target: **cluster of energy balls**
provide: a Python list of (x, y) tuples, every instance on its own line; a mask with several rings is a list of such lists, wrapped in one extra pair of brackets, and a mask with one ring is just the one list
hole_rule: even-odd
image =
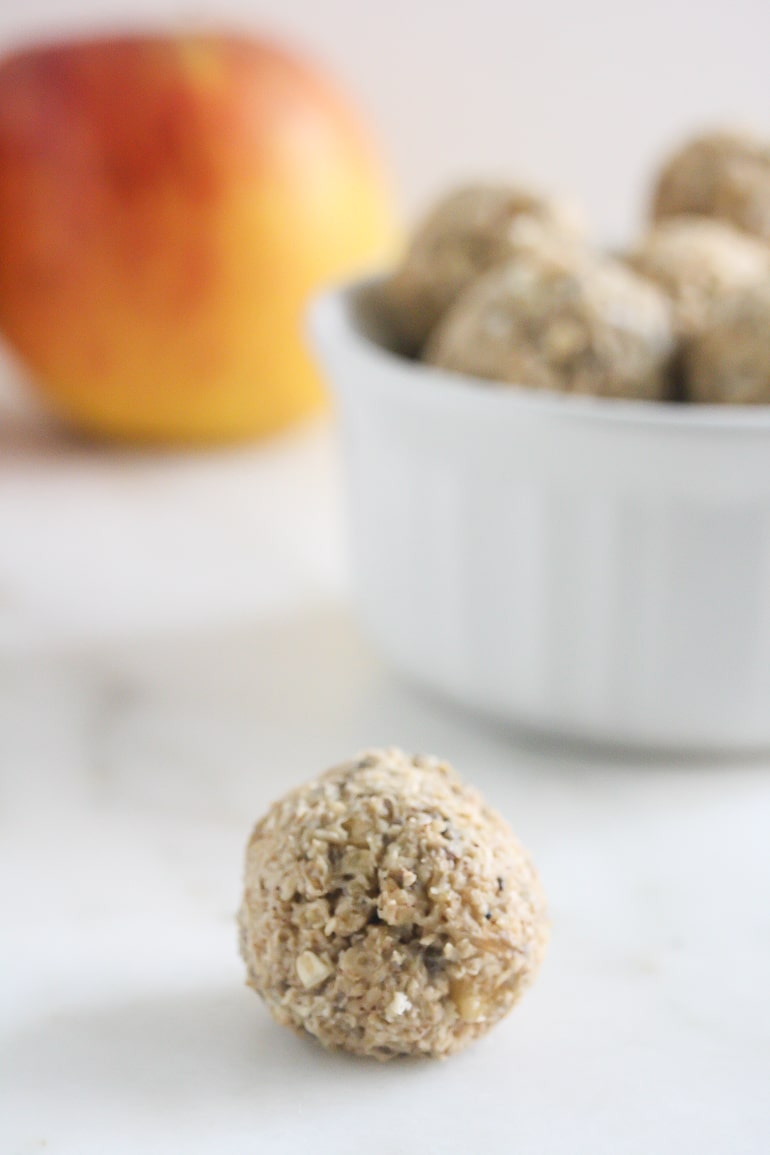
[(389, 749), (369, 751), (283, 797), (256, 826), (247, 847), (244, 896), (240, 914), (240, 942), (249, 981), (279, 1023), (317, 1038), (323, 1045), (385, 1060), (401, 1055), (448, 1056), (483, 1034), (509, 1011), (538, 971), (547, 938), (545, 903), (534, 866), (506, 823), (441, 760)]
[(735, 132), (713, 132), (690, 141), (664, 164), (655, 183), (647, 232), (628, 252), (610, 255), (590, 248), (575, 209), (555, 199), (516, 187), (482, 185), (460, 188), (441, 200), (415, 232), (402, 263), (383, 288), (383, 307), (398, 350), (430, 364), (494, 381), (566, 392), (612, 397), (721, 403), (770, 403), (770, 142)]

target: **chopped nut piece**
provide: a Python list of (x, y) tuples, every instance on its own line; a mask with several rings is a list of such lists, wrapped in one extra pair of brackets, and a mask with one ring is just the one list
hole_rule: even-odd
[(301, 982), (306, 989), (310, 989), (319, 985), (331, 974), (331, 968), (312, 951), (308, 950), (300, 954), (296, 962), (296, 970)]
[(384, 1013), (386, 1018), (391, 1021), (411, 1009), (412, 1005), (409, 999), (403, 992), (397, 991), (394, 994)]
[(485, 1018), (483, 1002), (473, 990), (461, 984), (456, 984), (452, 991), (452, 997), (459, 1015), (464, 1022), (473, 1024), (484, 1022)]

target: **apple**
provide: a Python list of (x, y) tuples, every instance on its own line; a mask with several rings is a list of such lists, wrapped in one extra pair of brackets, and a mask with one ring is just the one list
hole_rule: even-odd
[(317, 286), (385, 260), (395, 236), (388, 186), (368, 132), (330, 82), (307, 64), (271, 43), (238, 35), (183, 35), (104, 38), (29, 48), (0, 61), (0, 330), (59, 413), (87, 432), (127, 440), (202, 442), (261, 435), (279, 428), (321, 404), (322, 390), (302, 340), (302, 314), (307, 297)]

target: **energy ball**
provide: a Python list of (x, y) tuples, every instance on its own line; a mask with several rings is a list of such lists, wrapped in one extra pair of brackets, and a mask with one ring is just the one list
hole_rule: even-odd
[(436, 366), (505, 383), (566, 392), (625, 398), (662, 399), (670, 392), (670, 368), (674, 345), (669, 302), (657, 287), (612, 258), (588, 258), (564, 262), (533, 253), (490, 271), (462, 294), (433, 333), (426, 348), (425, 360)]
[(698, 214), (727, 220), (742, 230), (770, 243), (770, 144), (746, 133), (715, 132), (695, 138), (672, 156), (661, 171), (653, 197), (652, 216), (657, 220), (683, 214)]
[(685, 346), (685, 371), (688, 394), (691, 400), (709, 403), (750, 404), (770, 404), (770, 280), (734, 295), (725, 301), (712, 316), (710, 325)]
[(448, 1056), (483, 1034), (509, 1011), (537, 973), (548, 931), (544, 900), (534, 866), (503, 820), (441, 760), (389, 750), (373, 750), (335, 768), (276, 802), (254, 829), (247, 848), (244, 897), (240, 915), (240, 941), (249, 981), (279, 1023), (316, 1037), (324, 1045), (383, 1060), (400, 1055)]
[(696, 216), (681, 216), (657, 222), (627, 260), (636, 271), (654, 280), (672, 300), (674, 325), (679, 335), (686, 336), (699, 331), (706, 324), (713, 305), (728, 294), (770, 277), (770, 248), (760, 241), (743, 233), (727, 222)]
[(384, 289), (384, 305), (401, 352), (413, 355), (419, 352), (432, 329), (458, 294), (478, 276), (500, 262), (541, 245), (575, 245), (581, 240), (583, 231), (579, 215), (571, 205), (517, 186), (476, 184), (460, 188), (450, 193), (436, 205), (415, 233), (403, 262)]

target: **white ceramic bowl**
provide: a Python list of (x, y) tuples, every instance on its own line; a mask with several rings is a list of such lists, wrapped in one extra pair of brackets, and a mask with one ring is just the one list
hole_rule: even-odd
[(750, 749), (770, 746), (770, 409), (696, 406), (581, 398), (493, 385), (408, 361), (392, 353), (376, 305), (376, 283), (368, 282), (330, 293), (316, 302), (310, 315), (313, 342), (337, 399), (345, 439), (358, 603), (367, 631), (396, 668), (463, 703), (512, 722), (582, 738), (653, 747)]

